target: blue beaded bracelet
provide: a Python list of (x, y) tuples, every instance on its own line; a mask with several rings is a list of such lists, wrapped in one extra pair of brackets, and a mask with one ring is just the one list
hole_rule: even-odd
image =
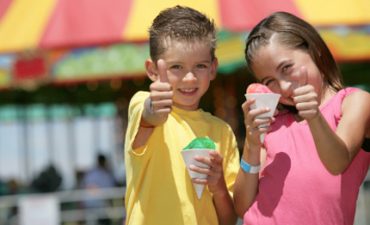
[(260, 169), (260, 165), (256, 166), (253, 166), (246, 162), (242, 159), (241, 158), (240, 165), (241, 167), (244, 172), (248, 173), (255, 174), (259, 173)]

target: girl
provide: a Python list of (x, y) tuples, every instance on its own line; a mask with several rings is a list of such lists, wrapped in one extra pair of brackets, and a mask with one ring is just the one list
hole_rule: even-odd
[[(357, 89), (343, 87), (340, 73), (332, 55), (317, 31), (308, 23), (289, 13), (277, 12), (261, 21), (251, 32), (246, 43), (245, 55), (248, 66), (258, 80), (267, 86), (274, 92), (281, 94), (279, 111), (273, 119), (257, 119), (256, 117), (270, 109), (249, 109), (254, 100), (248, 100), (241, 106), (244, 112), (246, 131), (246, 138), (241, 163), (234, 190), (234, 203), (239, 216), (244, 216), (244, 224), (349, 224), (353, 224), (357, 197), (360, 186), (367, 173), (370, 161), (370, 154), (360, 150), (367, 129), (366, 125), (370, 119), (370, 96), (367, 92)], [(267, 150), (262, 172), (257, 172), (261, 163), (262, 148)], [(260, 143), (259, 134), (267, 132), (264, 143)]]

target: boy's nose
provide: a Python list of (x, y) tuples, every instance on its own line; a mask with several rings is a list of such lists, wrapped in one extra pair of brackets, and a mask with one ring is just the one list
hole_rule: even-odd
[(191, 80), (195, 78), (195, 74), (191, 71), (190, 71), (186, 73), (183, 79), (186, 80)]

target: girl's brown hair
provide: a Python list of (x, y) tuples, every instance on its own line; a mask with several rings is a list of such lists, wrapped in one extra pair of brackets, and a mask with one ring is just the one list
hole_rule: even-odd
[(319, 34), (313, 26), (298, 17), (286, 12), (276, 12), (267, 17), (255, 26), (250, 33), (246, 42), (245, 53), (245, 58), (249, 69), (252, 70), (251, 66), (253, 63), (253, 56), (260, 47), (268, 44), (272, 35), (276, 36), (278, 41), (285, 46), (296, 49), (301, 49), (307, 52), (310, 56), (320, 71), (325, 85), (337, 91), (343, 88), (342, 77), (338, 67), (329, 49)]

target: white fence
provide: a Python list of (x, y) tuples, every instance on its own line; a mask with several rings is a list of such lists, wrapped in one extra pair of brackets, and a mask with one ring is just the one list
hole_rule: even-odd
[[(124, 199), (125, 189), (122, 187), (118, 188), (97, 189), (87, 190), (77, 190), (57, 192), (42, 194), (25, 194), (10, 196), (0, 197), (0, 225), (54, 225), (97, 225), (99, 220), (109, 220), (111, 225), (122, 225), (125, 218)], [(83, 203), (87, 200), (104, 201), (107, 205), (102, 205), (95, 207), (86, 207)]]
[[(57, 192), (45, 194), (29, 194), (0, 197), (0, 225), (89, 225), (98, 225), (98, 219), (109, 219), (112, 225), (120, 225), (124, 224), (125, 216), (124, 201), (125, 187), (113, 188), (98, 190), (78, 190)], [(363, 185), (358, 198), (356, 214), (355, 225), (366, 225), (370, 224), (370, 186), (368, 182), (367, 188)], [(93, 208), (85, 208), (82, 203), (87, 199), (104, 200), (111, 202), (109, 206)], [(12, 210), (17, 210), (13, 215)], [(241, 224), (240, 220), (237, 224)]]

